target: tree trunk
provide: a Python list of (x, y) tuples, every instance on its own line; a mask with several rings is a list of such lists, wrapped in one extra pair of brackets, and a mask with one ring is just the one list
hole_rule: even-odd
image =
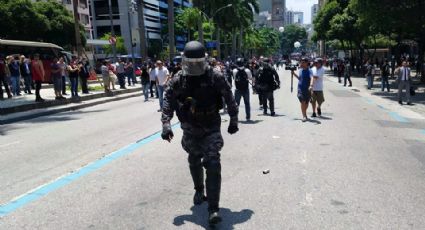
[(80, 31), (79, 17), (78, 10), (78, 0), (73, 0), (73, 8), (74, 22), (75, 36), (76, 42), (76, 46), (78, 57), (81, 57), (82, 55), (82, 45)]
[(198, 22), (198, 28), (199, 42), (203, 44), (204, 44), (203, 28), (203, 24), (202, 15), (200, 15)]
[(169, 38), (169, 55), (170, 61), (172, 61), (174, 57), (175, 47), (175, 43), (174, 24), (174, 0), (168, 0), (168, 20)]
[(221, 60), (221, 47), (220, 43), (221, 45), (220, 38), (220, 29), (217, 24), (216, 29), (216, 39), (217, 59), (220, 60)]
[(236, 29), (234, 29), (236, 28), (232, 29), (232, 60), (235, 61), (236, 57), (236, 47), (237, 43), (236, 45), (237, 40), (236, 33)]
[(241, 26), (239, 33), (239, 46), (238, 48), (240, 56), (244, 56), (243, 53), (242, 46), (243, 48), (243, 29)]
[(142, 57), (142, 62), (147, 60), (148, 53), (147, 50), (147, 45), (146, 32), (144, 16), (144, 5), (143, 0), (138, 0), (137, 3), (138, 23), (139, 27), (140, 47), (140, 53)]

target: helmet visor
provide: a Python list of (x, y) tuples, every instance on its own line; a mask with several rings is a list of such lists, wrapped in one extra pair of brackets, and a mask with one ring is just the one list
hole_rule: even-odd
[(207, 65), (206, 59), (204, 58), (189, 58), (183, 57), (182, 62), (182, 66), (183, 74), (191, 76), (203, 75), (205, 72)]

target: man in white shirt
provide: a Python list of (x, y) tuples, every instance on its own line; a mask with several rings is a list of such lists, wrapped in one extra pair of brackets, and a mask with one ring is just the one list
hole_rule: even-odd
[(318, 104), (317, 108), (317, 112), (318, 116), (321, 116), (321, 106), (324, 101), (325, 101), (323, 91), (323, 79), (325, 71), (322, 65), (323, 63), (322, 59), (318, 58), (314, 61), (314, 65), (315, 65), (312, 69), (312, 74), (313, 78), (311, 79), (310, 90), (312, 95), (311, 102), (313, 110), (313, 112), (312, 117), (316, 117), (316, 103)]
[(158, 111), (158, 112), (162, 112), (163, 104), (163, 96), (165, 84), (170, 76), (167, 68), (163, 67), (163, 65), (162, 61), (158, 60), (156, 63), (157, 67), (155, 70), (155, 76), (156, 80), (157, 88), (159, 99), (160, 108)]
[(403, 88), (404, 88), (406, 92), (407, 104), (410, 105), (411, 105), (410, 90), (411, 71), (409, 67), (408, 68), (408, 63), (405, 61), (402, 62), (402, 67), (399, 68), (395, 71), (398, 72), (398, 80), (397, 78), (398, 84), (398, 94), (399, 104), (402, 105), (402, 94)]

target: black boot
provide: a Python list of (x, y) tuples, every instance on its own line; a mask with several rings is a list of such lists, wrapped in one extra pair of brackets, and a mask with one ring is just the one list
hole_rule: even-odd
[(209, 218), (208, 220), (210, 225), (215, 225), (222, 221), (222, 219), (219, 214), (218, 212), (210, 212), (209, 214)]
[(203, 203), (206, 199), (205, 195), (204, 194), (204, 172), (200, 159), (191, 159), (191, 157), (189, 157), (190, 168), (190, 172), (193, 180), (194, 186), (195, 191), (196, 191), (193, 199), (194, 205), (199, 205)]
[(218, 215), (221, 185), (221, 166), (220, 161), (219, 157), (210, 158), (205, 164), (207, 178), (206, 179), (206, 186), (208, 206), (208, 210), (210, 214), (209, 219), (210, 223), (214, 224), (222, 220)]

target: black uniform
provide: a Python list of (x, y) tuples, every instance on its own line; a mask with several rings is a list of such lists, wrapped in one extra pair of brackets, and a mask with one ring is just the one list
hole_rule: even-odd
[(276, 115), (275, 114), (274, 105), (274, 98), (273, 91), (280, 87), (280, 83), (279, 76), (275, 69), (267, 63), (264, 63), (262, 67), (260, 67), (258, 74), (258, 87), (257, 89), (261, 95), (261, 97), (264, 114), (267, 114), (267, 100), (269, 101), (270, 111), (272, 116)]
[[(230, 121), (229, 132), (234, 134), (237, 130), (238, 114), (238, 108), (236, 104), (230, 88), (222, 74), (208, 67), (204, 74), (200, 76), (185, 76), (182, 71), (176, 74), (166, 87), (162, 117), (164, 129), (168, 129), (175, 110), (183, 131), (182, 145), (184, 150), (189, 154), (188, 158), (190, 170), (194, 184), (195, 189), (198, 193), (203, 194), (204, 188), (203, 175), (204, 177), (203, 166), (206, 170), (206, 188), (209, 213), (218, 212), (219, 208), (219, 203), (221, 183), (221, 176), (220, 151), (223, 146), (223, 139), (220, 131), (221, 125), (221, 118), (219, 111), (222, 107), (222, 98), (224, 98), (228, 108), (228, 112), (231, 118)], [(236, 130), (231, 131), (231, 125), (236, 126)]]

